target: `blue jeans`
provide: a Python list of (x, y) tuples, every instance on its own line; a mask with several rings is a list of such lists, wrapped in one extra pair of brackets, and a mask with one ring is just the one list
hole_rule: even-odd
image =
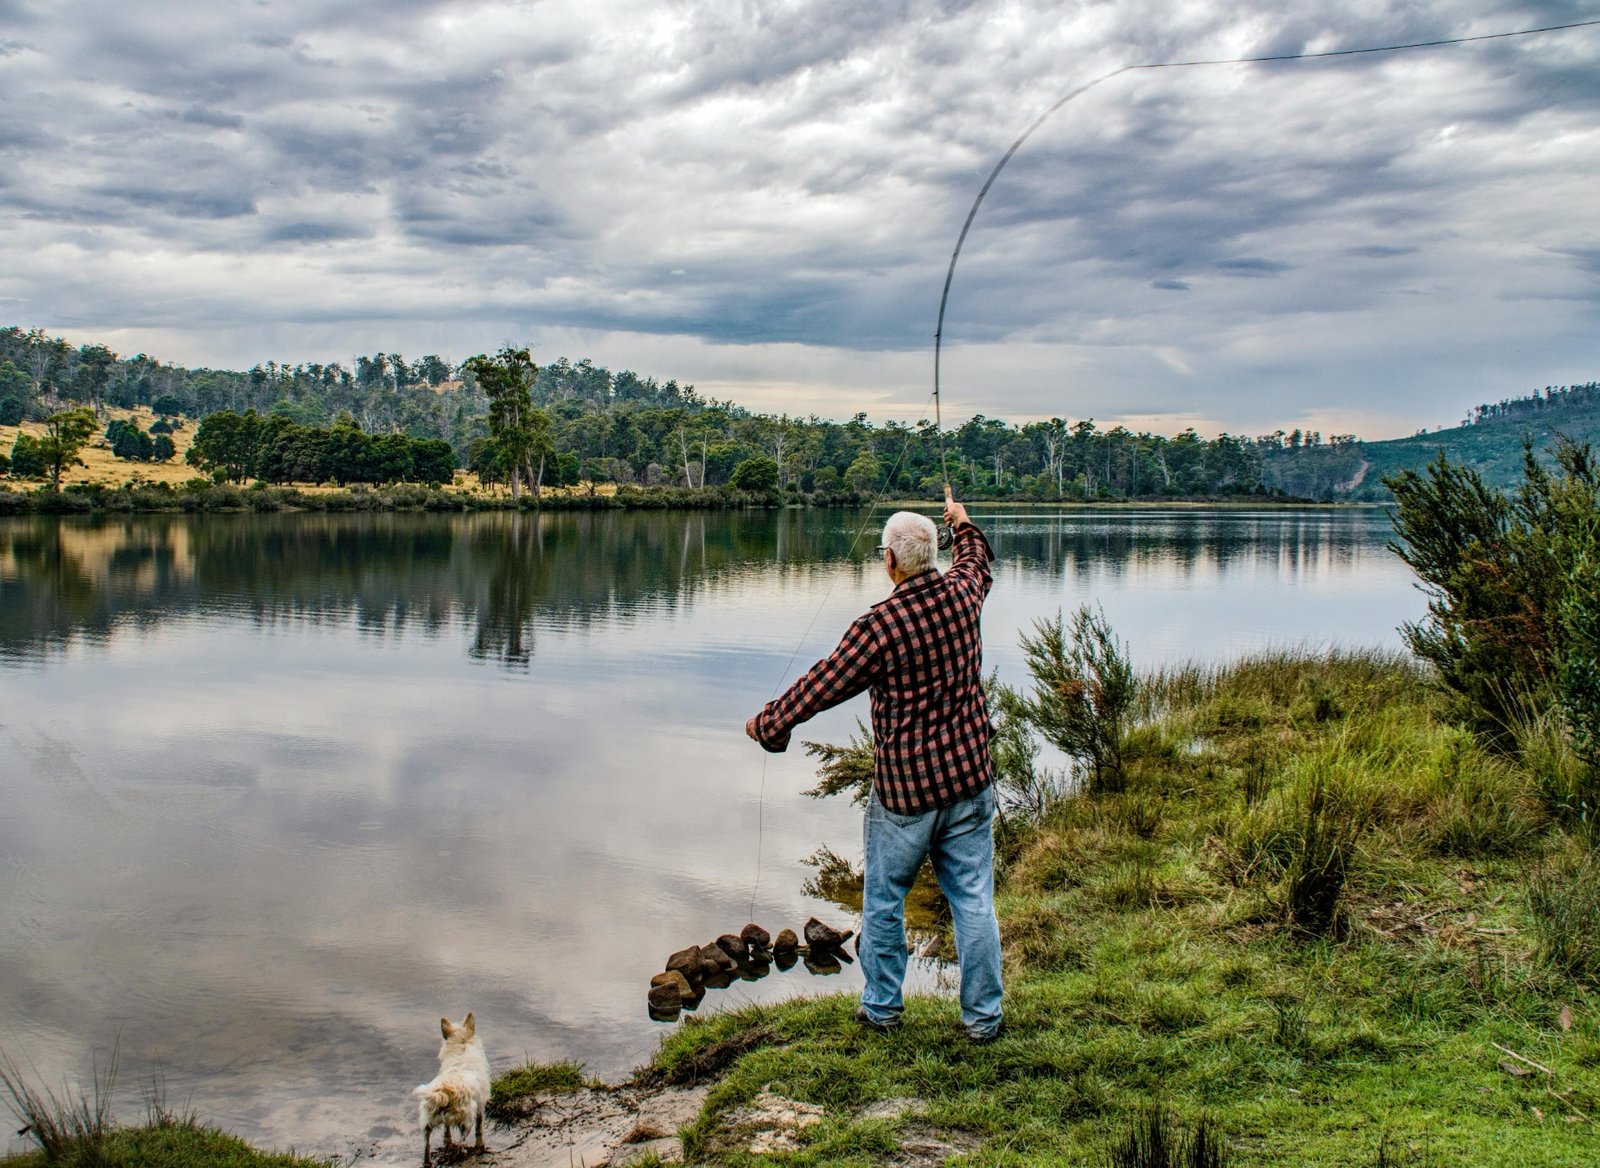
[(992, 1035), (1000, 1025), (1002, 992), (1000, 939), (993, 903), (993, 835), (994, 798), (992, 787), (967, 800), (913, 817), (886, 811), (873, 791), (864, 827), (866, 865), (863, 912), (859, 954), (865, 979), (861, 1002), (869, 1018), (876, 1023), (893, 1023), (903, 1011), (903, 984), (908, 958), (904, 926), (904, 902), (924, 858), (930, 858), (940, 887), (951, 909), (959, 958), (961, 1018), (969, 1033), (978, 1038)]

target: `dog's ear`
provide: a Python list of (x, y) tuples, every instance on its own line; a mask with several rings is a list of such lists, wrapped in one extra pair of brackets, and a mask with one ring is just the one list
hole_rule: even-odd
[(447, 1039), (451, 1036), (453, 1026), (448, 1018), (441, 1018), (441, 1029), (443, 1037)]
[(466, 1016), (462, 1027), (467, 1038), (470, 1039), (475, 1036), (475, 1018), (473, 1013), (469, 1012)]

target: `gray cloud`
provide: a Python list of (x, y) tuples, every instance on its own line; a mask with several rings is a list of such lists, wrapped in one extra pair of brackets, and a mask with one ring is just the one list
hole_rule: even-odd
[[(178, 0), (155, 13), (107, 2), (60, 8), (0, 2), (16, 37), (0, 87), (0, 243), (12, 261), (0, 284), (20, 323), (104, 333), (158, 328), (167, 358), (231, 363), (324, 358), (322, 322), (344, 322), (343, 351), (407, 346), (420, 321), (450, 322), (426, 347), (464, 353), (515, 335), (591, 338), (595, 360), (621, 367), (630, 353), (690, 352), (703, 366), (656, 371), (696, 382), (739, 368), (747, 396), (803, 380), (818, 412), (853, 414), (860, 397), (794, 365), (835, 369), (834, 352), (904, 370), (903, 399), (919, 385), (949, 251), (982, 180), (1016, 134), (1063, 93), (1122, 64), (1340, 49), (1582, 19), (1576, 4), (1533, 3), (1511, 18), (1480, 0), (1394, 0), (1345, 14), (1311, 2), (1057, 4), (828, 1), (780, 7), (614, 0), (595, 6), (414, 0), (374, 11), (325, 0), (237, 10)], [(1335, 407), (1393, 433), (1458, 414), (1481, 379), (1506, 378), (1489, 396), (1596, 373), (1595, 240), (1600, 234), (1588, 162), (1600, 142), (1600, 29), (1425, 52), (1122, 74), (1066, 106), (1030, 140), (992, 189), (967, 241), (951, 296), (945, 340), (1008, 378), (983, 401), (986, 413), (1114, 413), (1094, 396), (1114, 382), (1146, 412), (1235, 424), (1274, 411), (1286, 423)], [(1415, 388), (1401, 403), (1371, 371), (1413, 367)], [(1540, 321), (1502, 306), (1539, 297), (1563, 306)], [(1365, 328), (1388, 352), (1356, 358), (1347, 338)], [(785, 354), (760, 369), (730, 350)], [(78, 277), (73, 255), (98, 267)]]

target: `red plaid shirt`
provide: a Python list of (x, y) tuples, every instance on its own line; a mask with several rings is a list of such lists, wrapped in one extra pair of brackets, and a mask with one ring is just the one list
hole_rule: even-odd
[(992, 730), (983, 693), (979, 617), (992, 580), (989, 564), (994, 556), (981, 530), (967, 522), (955, 529), (951, 568), (942, 575), (933, 569), (901, 582), (888, 597), (853, 622), (837, 648), (764, 708), (755, 721), (758, 740), (770, 752), (784, 751), (795, 726), (867, 689), (871, 690), (871, 717), (874, 745), (874, 784), (883, 807), (897, 814), (914, 815), (944, 807), (974, 796), (994, 780), (989, 748)]

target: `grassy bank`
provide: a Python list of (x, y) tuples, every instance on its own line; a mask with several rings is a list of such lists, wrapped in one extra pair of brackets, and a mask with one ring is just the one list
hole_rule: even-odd
[[(726, 1072), (685, 1140), (693, 1157), (712, 1163), (757, 1163), (727, 1131), (722, 1119), (766, 1088), (828, 1109), (786, 1162), (816, 1166), (886, 1162), (908, 1123), (978, 1143), (969, 1163), (1089, 1165), (1153, 1163), (1110, 1155), (1157, 1105), (1184, 1131), (1206, 1118), (1233, 1165), (1593, 1165), (1600, 1157), (1600, 1018), (1594, 987), (1600, 979), (1600, 867), (1582, 835), (1551, 817), (1551, 775), (1492, 754), (1443, 718), (1420, 672), (1402, 659), (1356, 656), (1262, 658), (1219, 670), (1189, 669), (1151, 680), (1142, 688), (1142, 716), (1128, 743), (1123, 793), (1058, 797), (1035, 823), (1006, 830), (999, 903), (1007, 963), (1006, 1034), (992, 1046), (976, 1047), (960, 1036), (953, 1001), (913, 999), (902, 1030), (885, 1036), (860, 1030), (844, 997), (749, 1008), (687, 1023), (669, 1037), (645, 1075), (682, 1081), (726, 1063)], [(862, 1119), (869, 1104), (908, 1096), (922, 1101), (917, 1118)]]

